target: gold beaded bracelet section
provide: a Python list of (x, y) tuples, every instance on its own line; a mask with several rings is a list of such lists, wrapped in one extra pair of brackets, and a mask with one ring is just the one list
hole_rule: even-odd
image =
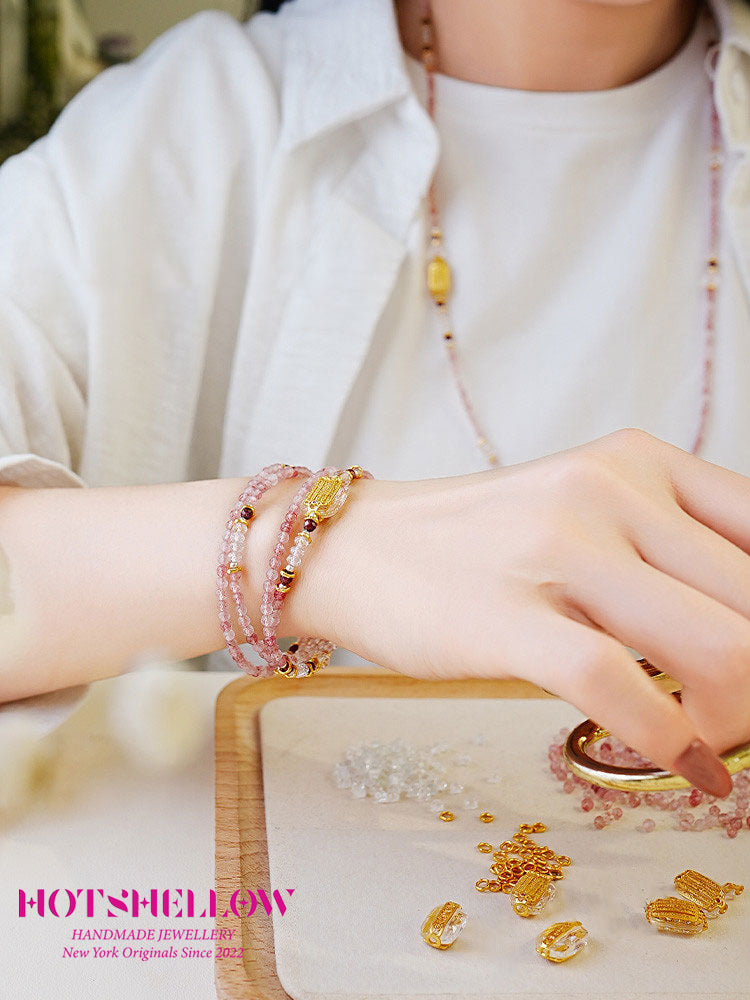
[[(337, 514), (347, 501), (352, 483), (357, 480), (374, 478), (370, 472), (357, 465), (343, 469), (328, 468), (320, 471), (301, 501), (300, 513), (303, 519), (303, 528), (296, 534), (275, 583), (268, 581), (264, 590), (264, 603), (276, 614), (295, 580), (304, 555), (312, 540), (313, 533), (323, 521)], [(264, 635), (267, 643), (273, 646), (276, 659), (275, 673), (292, 678), (310, 677), (328, 664), (335, 645), (328, 640), (311, 637), (300, 638), (289, 646), (287, 653), (282, 653), (277, 644), (274, 627), (264, 623)]]

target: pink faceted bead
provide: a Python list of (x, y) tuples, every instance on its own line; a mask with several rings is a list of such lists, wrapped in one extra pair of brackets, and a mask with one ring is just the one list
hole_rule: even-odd
[(644, 832), (652, 832), (655, 828), (655, 823), (653, 819), (647, 818), (642, 823), (638, 829)]
[(594, 808), (594, 804), (593, 800), (589, 797), (585, 797), (581, 802), (581, 806), (582, 810), (587, 812)]

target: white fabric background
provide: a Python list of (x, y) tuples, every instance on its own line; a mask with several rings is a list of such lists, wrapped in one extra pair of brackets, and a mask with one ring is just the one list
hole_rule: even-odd
[[(640, 806), (618, 823), (597, 832), (578, 805), (579, 795), (567, 796), (547, 769), (547, 746), (561, 726), (580, 722), (580, 714), (563, 703), (547, 700), (323, 698), (298, 696), (272, 700), (260, 712), (264, 790), (271, 883), (297, 889), (284, 916), (274, 912), (274, 938), (279, 978), (293, 1000), (341, 1000), (458, 995), (487, 1000), (524, 996), (547, 1000), (563, 996), (632, 998), (639, 995), (741, 998), (750, 996), (750, 957), (746, 945), (750, 924), (750, 899), (743, 895), (700, 936), (685, 939), (659, 933), (646, 920), (642, 909), (650, 899), (676, 894), (671, 879), (688, 866), (717, 880), (749, 883), (748, 831), (732, 841), (716, 830), (693, 834), (673, 830), (666, 813)], [(411, 800), (382, 805), (336, 788), (330, 771), (352, 742), (398, 738), (421, 746), (445, 741), (473, 757), (473, 764), (455, 768), (455, 776), (479, 789), (480, 806), (474, 815), (461, 807), (467, 792), (457, 796), (456, 820), (447, 824)], [(489, 857), (475, 850), (482, 839), (497, 844), (516, 831), (520, 823), (540, 820), (549, 828), (535, 839), (573, 858), (556, 896), (539, 918), (516, 917), (505, 894), (477, 893), (473, 883), (488, 873)], [(590, 931), (589, 949), (566, 964), (552, 966), (534, 952), (535, 935), (553, 922), (579, 918)], [(453, 948), (439, 953), (423, 942), (418, 931), (429, 910), (450, 898), (462, 904), (470, 920)], [(634, 829), (647, 815), (656, 818), (658, 830), (646, 835)], [(496, 814), (495, 822), (483, 825), (476, 816), (485, 807)], [(499, 785), (480, 780), (496, 770), (504, 777)], [(478, 731), (486, 737), (484, 748), (470, 743)]]

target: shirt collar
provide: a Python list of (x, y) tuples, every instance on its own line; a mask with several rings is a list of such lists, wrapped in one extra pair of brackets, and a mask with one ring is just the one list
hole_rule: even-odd
[(281, 145), (288, 148), (339, 126), (348, 124), (412, 93), (398, 30), (393, 0), (291, 0), (272, 16), (279, 19), (283, 37)]
[(712, 11), (719, 29), (722, 49), (732, 46), (746, 53), (750, 52), (750, 5), (742, 0), (709, 0), (708, 4)]

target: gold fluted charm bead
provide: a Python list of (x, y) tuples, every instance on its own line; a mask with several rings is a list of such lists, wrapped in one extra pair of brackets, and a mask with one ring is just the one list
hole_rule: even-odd
[(699, 872), (692, 870), (685, 870), (674, 878), (675, 887), (679, 893), (695, 903), (704, 910), (708, 918), (712, 919), (726, 912), (728, 908), (722, 888), (719, 884)]
[(529, 871), (513, 885), (511, 902), (514, 912), (523, 917), (531, 917), (540, 913), (555, 894), (555, 889), (551, 878), (533, 871)]
[(698, 904), (690, 900), (673, 897), (667, 897), (650, 901), (645, 908), (646, 919), (655, 926), (659, 931), (684, 935), (694, 935), (705, 931), (708, 925), (706, 913)]
[(553, 924), (542, 932), (537, 938), (536, 949), (539, 954), (550, 962), (559, 963), (567, 961), (572, 958), (586, 947), (588, 942), (588, 932), (580, 921), (567, 921)]
[(448, 901), (432, 910), (424, 922), (421, 931), (423, 940), (432, 947), (441, 950), (451, 947), (467, 922), (467, 917), (459, 904), (453, 901)]
[(441, 255), (436, 255), (429, 261), (427, 271), (427, 282), (428, 288), (435, 302), (439, 305), (444, 305), (451, 290), (451, 273), (450, 268), (446, 260)]

